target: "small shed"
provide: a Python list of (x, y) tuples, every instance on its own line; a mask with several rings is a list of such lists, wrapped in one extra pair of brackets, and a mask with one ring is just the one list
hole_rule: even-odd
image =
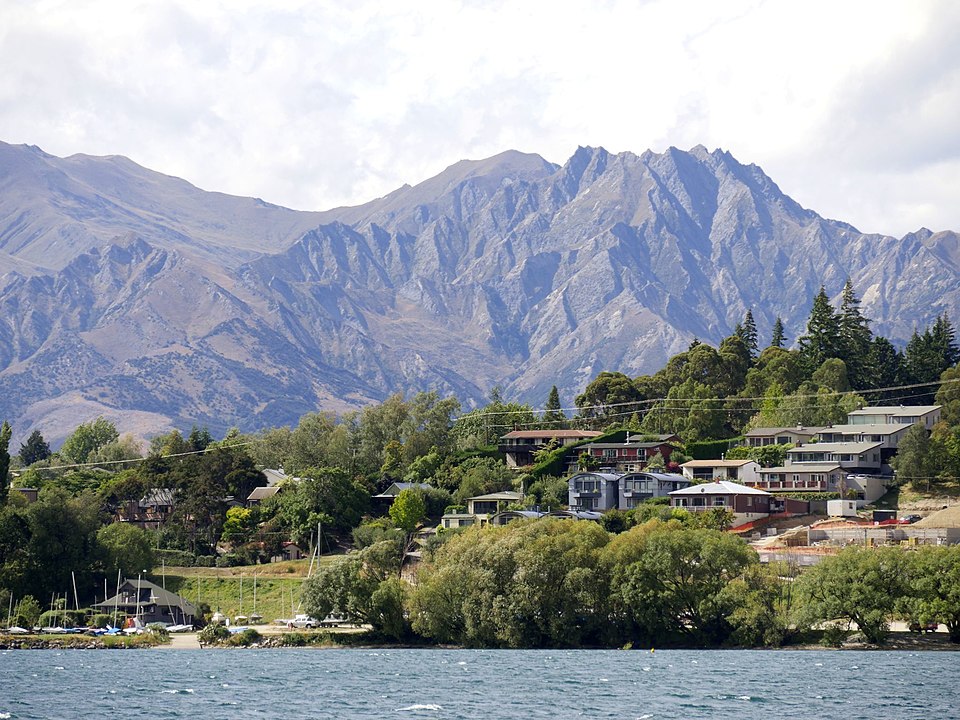
[(857, 501), (849, 499), (836, 499), (827, 501), (827, 514), (831, 517), (857, 517)]

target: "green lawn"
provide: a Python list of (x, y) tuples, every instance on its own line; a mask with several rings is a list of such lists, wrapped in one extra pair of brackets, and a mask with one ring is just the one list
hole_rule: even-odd
[[(241, 612), (249, 617), (254, 611), (254, 585), (253, 568), (241, 576), (238, 568), (231, 568), (236, 574), (220, 574), (216, 568), (200, 568), (174, 569), (168, 568), (165, 576), (165, 588), (177, 593), (194, 603), (202, 602), (208, 604), (213, 612), (218, 610), (232, 619)], [(265, 623), (270, 624), (276, 619), (292, 617), (298, 610), (301, 589), (306, 571), (284, 577), (271, 576), (263, 577), (258, 573), (256, 583), (256, 613), (262, 615)], [(150, 578), (160, 586), (164, 581), (160, 576)], [(178, 570), (191, 570), (189, 574), (181, 574)]]

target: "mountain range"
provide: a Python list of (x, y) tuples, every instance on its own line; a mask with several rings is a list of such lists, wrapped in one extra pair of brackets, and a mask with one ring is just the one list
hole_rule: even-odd
[(55, 445), (79, 423), (103, 415), (138, 436), (204, 424), (217, 434), (234, 425), (245, 431), (292, 423), (305, 411), (356, 409), (396, 392), (431, 390), (454, 394), (467, 406), (482, 402), (498, 384), (506, 396), (541, 406), (555, 383), (566, 405), (602, 369), (635, 375), (655, 371), (695, 338), (718, 343), (751, 308), (764, 343), (776, 316), (782, 316), (790, 341), (802, 333), (814, 295), (822, 283), (835, 296), (849, 276), (875, 331), (901, 343), (944, 311), (960, 318), (960, 235), (921, 229), (902, 238), (860, 232), (850, 224), (820, 217), (791, 199), (756, 165), (743, 165), (727, 152), (707, 148), (612, 154), (601, 148), (579, 148), (561, 167), (533, 154), (509, 151), (483, 161), (460, 161), (435, 177), (359, 206), (304, 212), (199, 189), (185, 181), (149, 170), (123, 157), (52, 156), (33, 146), (0, 145), (0, 416), (11, 421), (16, 441), (38, 428)]

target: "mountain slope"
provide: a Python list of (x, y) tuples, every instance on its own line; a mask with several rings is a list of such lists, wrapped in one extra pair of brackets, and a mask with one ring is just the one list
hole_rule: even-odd
[(38, 426), (53, 440), (98, 412), (133, 423), (142, 432), (202, 422), (217, 431), (289, 423), (309, 409), (358, 407), (396, 391), (431, 389), (457, 394), (463, 402), (481, 401), (493, 385), (539, 406), (554, 383), (568, 402), (602, 369), (651, 373), (696, 337), (717, 343), (751, 307), (763, 337), (779, 314), (792, 338), (801, 332), (820, 283), (833, 295), (850, 276), (876, 331), (901, 342), (944, 309), (956, 318), (960, 309), (960, 238), (953, 232), (918, 231), (902, 239), (860, 233), (848, 224), (827, 220), (791, 201), (757, 166), (741, 164), (727, 152), (705, 150), (610, 154), (601, 148), (579, 148), (562, 167), (517, 151), (456, 164), (432, 179), (356, 207), (305, 214), (199, 190), (182, 181), (153, 173), (121, 158), (52, 158), (37, 149), (0, 145), (0, 249), (14, 264), (0, 282), (0, 414), (14, 421), (18, 438)]

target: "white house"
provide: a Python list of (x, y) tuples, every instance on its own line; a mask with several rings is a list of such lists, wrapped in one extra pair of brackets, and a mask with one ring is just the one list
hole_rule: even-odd
[(755, 485), (759, 479), (759, 464), (751, 460), (692, 460), (680, 465), (683, 475), (692, 481), (702, 482), (727, 479), (748, 485)]

